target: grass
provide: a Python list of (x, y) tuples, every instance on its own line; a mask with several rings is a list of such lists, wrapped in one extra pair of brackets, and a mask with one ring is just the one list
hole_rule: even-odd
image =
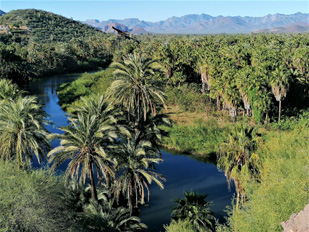
[(90, 74), (85, 72), (82, 76), (71, 83), (61, 85), (57, 92), (59, 99), (59, 103), (64, 110), (70, 112), (70, 107), (80, 104), (80, 97), (84, 97), (86, 98), (91, 97), (98, 94), (103, 94), (110, 85), (114, 79), (112, 74), (113, 70), (109, 67), (108, 69), (98, 72)]
[(225, 138), (225, 133), (226, 129), (219, 126), (217, 122), (213, 119), (209, 119), (206, 121), (198, 120), (189, 124), (175, 124), (170, 128), (165, 128), (169, 132), (169, 136), (163, 140), (163, 145), (169, 148), (175, 149), (182, 152), (191, 154), (195, 154), (206, 155), (215, 154), (218, 149), (218, 147)]

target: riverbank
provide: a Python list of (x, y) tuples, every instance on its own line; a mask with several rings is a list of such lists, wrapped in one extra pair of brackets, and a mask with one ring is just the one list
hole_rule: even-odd
[[(259, 125), (259, 131), (262, 139), (254, 153), (261, 161), (260, 174), (259, 178), (255, 180), (248, 176), (241, 181), (245, 192), (247, 201), (237, 211), (234, 202), (229, 211), (228, 223), (224, 225), (217, 225), (217, 231), (241, 231), (245, 232), (250, 231), (267, 231), (270, 227), (272, 231), (281, 231), (280, 222), (288, 219), (291, 214), (296, 212), (304, 207), (304, 202), (307, 200), (306, 195), (308, 183), (306, 172), (306, 167), (309, 165), (306, 153), (309, 149), (308, 124), (309, 114), (305, 112), (294, 118), (282, 119), (281, 124), (273, 123), (263, 125)], [(214, 114), (214, 115), (194, 111), (174, 110), (170, 109), (169, 111), (165, 111), (175, 122), (171, 128), (165, 128), (169, 133), (169, 137), (164, 139), (162, 145), (166, 147), (176, 149), (190, 155), (195, 154), (200, 154), (196, 157), (214, 157), (222, 142), (226, 140), (228, 134), (233, 126), (242, 123), (250, 125), (251, 121), (245, 118), (236, 122), (232, 122), (221, 112), (222, 116)], [(95, 90), (96, 83), (92, 82), (90, 89)], [(105, 83), (103, 78), (100, 83)], [(93, 92), (85, 97), (90, 97)], [(88, 76), (87, 80), (92, 79)]]
[[(224, 173), (218, 171), (214, 161), (208, 160), (202, 160), (195, 157), (182, 154), (184, 153), (161, 150), (164, 161), (156, 166), (156, 171), (165, 176), (168, 182), (164, 182), (164, 191), (154, 185), (150, 185), (150, 200), (149, 205), (152, 207), (143, 207), (141, 215), (142, 222), (149, 227), (148, 232), (164, 231), (163, 225), (169, 224), (171, 212), (174, 205), (173, 199), (182, 197), (184, 191), (192, 189), (209, 195), (208, 200), (214, 202), (211, 209), (222, 223), (226, 215), (224, 212), (225, 207), (230, 204), (232, 197), (234, 193), (234, 189), (228, 190), (225, 178)], [(69, 92), (80, 93), (84, 90), (90, 89), (87, 93), (91, 97), (93, 89), (104, 90), (104, 86), (107, 85), (107, 80), (101, 77), (105, 75), (106, 71), (102, 71), (92, 74), (62, 75), (58, 75), (35, 82), (31, 83), (28, 89), (31, 94), (36, 95), (45, 106), (44, 110), (49, 114), (49, 119), (54, 122), (54, 126), (48, 125), (46, 128), (53, 133), (64, 133), (57, 128), (68, 125), (68, 121), (66, 113), (60, 106), (56, 89), (68, 80), (73, 84), (64, 84), (63, 88)], [(78, 85), (82, 85), (89, 86), (79, 92), (75, 91)], [(55, 170), (62, 173), (67, 169), (65, 164)], [(52, 141), (53, 148), (59, 146), (59, 141)], [(91, 84), (93, 80), (100, 81), (96, 79), (99, 78), (102, 84)], [(38, 163), (33, 163), (35, 168), (41, 167)], [(216, 187), (212, 187), (215, 179)], [(70, 86), (69, 90), (64, 86)], [(79, 104), (77, 100), (75, 104)]]

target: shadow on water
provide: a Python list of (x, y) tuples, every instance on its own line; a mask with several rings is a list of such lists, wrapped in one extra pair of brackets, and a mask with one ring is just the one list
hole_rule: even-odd
[[(163, 225), (169, 223), (172, 209), (174, 205), (173, 199), (178, 198), (182, 198), (185, 190), (194, 190), (200, 193), (204, 193), (209, 196), (205, 200), (213, 202), (211, 209), (220, 222), (224, 222), (224, 210), (226, 206), (231, 204), (231, 199), (236, 189), (228, 190), (226, 179), (223, 173), (218, 171), (216, 164), (215, 155), (213, 154), (206, 158), (199, 156), (192, 156), (179, 154), (179, 152), (162, 150), (162, 153), (164, 162), (156, 166), (157, 172), (163, 174), (167, 180), (164, 184), (164, 191), (154, 184), (150, 185), (150, 198), (149, 207), (143, 207), (141, 211), (141, 220), (149, 227), (148, 232), (153, 232), (164, 231)], [(62, 84), (66, 82), (70, 82), (82, 75), (80, 74), (69, 74), (67, 75), (58, 75), (39, 80), (28, 84), (25, 88), (31, 95), (36, 95), (39, 99), (41, 103), (45, 105), (44, 109), (50, 117), (49, 118), (54, 124), (53, 126), (49, 125), (45, 128), (52, 133), (62, 133), (62, 131), (56, 128), (68, 125), (66, 113), (62, 110), (58, 103), (59, 99), (56, 93), (57, 88)], [(64, 172), (68, 164), (68, 161), (57, 168), (57, 172)], [(56, 140), (51, 143), (53, 147), (59, 146), (59, 141)], [(42, 166), (35, 160), (33, 167), (38, 168)], [(47, 165), (46, 160), (43, 166)]]

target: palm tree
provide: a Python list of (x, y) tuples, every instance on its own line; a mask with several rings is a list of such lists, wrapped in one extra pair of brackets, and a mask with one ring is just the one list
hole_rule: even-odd
[(0, 102), (1, 100), (12, 99), (16, 99), (16, 98), (21, 96), (24, 92), (24, 91), (19, 90), (17, 85), (12, 83), (12, 81), (7, 79), (0, 79)]
[(202, 93), (205, 94), (206, 87), (207, 85), (207, 90), (209, 91), (211, 86), (210, 83), (210, 77), (211, 79), (210, 72), (210, 67), (206, 64), (205, 64), (202, 62), (201, 61), (198, 65), (200, 76), (201, 74), (202, 88)]
[(137, 127), (141, 119), (141, 115), (144, 114), (144, 121), (149, 110), (154, 116), (156, 113), (158, 104), (164, 104), (164, 93), (155, 85), (153, 83), (152, 77), (154, 76), (156, 71), (160, 70), (153, 68), (155, 62), (144, 55), (134, 53), (129, 55), (123, 62), (116, 62), (112, 63), (111, 67), (115, 68), (114, 74), (117, 79), (111, 85), (108, 91), (108, 96), (113, 99), (113, 103), (118, 103), (126, 107), (129, 113), (131, 112), (135, 118), (135, 126)]
[(286, 96), (289, 86), (289, 79), (290, 75), (289, 71), (285, 68), (281, 66), (277, 68), (272, 72), (272, 76), (271, 83), (272, 91), (277, 101), (279, 101), (279, 111), (278, 122), (280, 125), (281, 109), (281, 102)]
[(60, 139), (60, 146), (55, 148), (48, 153), (49, 161), (52, 165), (51, 170), (53, 170), (65, 161), (70, 160), (65, 173), (65, 179), (67, 186), (70, 179), (74, 177), (77, 179), (81, 178), (84, 185), (87, 177), (91, 186), (91, 198), (98, 201), (94, 176), (95, 169), (96, 170), (98, 178), (104, 178), (107, 184), (109, 184), (110, 179), (114, 178), (114, 170), (113, 165), (115, 162), (112, 157), (107, 154), (105, 148), (118, 137), (116, 132), (116, 128), (112, 125), (103, 125), (96, 115), (93, 115), (78, 113), (75, 119), (69, 118), (70, 126), (59, 128), (64, 131), (64, 134), (53, 134), (49, 139)]
[(131, 215), (138, 216), (139, 212), (139, 205), (143, 205), (145, 202), (145, 189), (147, 190), (148, 198), (149, 202), (149, 194), (150, 196), (149, 185), (154, 181), (162, 190), (164, 187), (161, 180), (165, 181), (164, 175), (159, 174), (154, 171), (154, 164), (157, 163), (162, 162), (162, 159), (158, 158), (157, 155), (152, 147), (150, 142), (146, 141), (139, 141), (137, 144), (137, 140), (138, 134), (133, 139), (127, 140), (122, 143), (118, 149), (117, 154), (119, 177), (117, 179), (115, 183), (115, 195), (118, 203), (121, 195), (127, 200)]
[(172, 122), (168, 117), (166, 114), (158, 114), (154, 116), (149, 113), (148, 111), (146, 121), (141, 121), (138, 128), (139, 132), (139, 136), (137, 138), (137, 143), (143, 140), (148, 141), (150, 142), (152, 147), (160, 156), (161, 158), (160, 146), (162, 142), (163, 137), (167, 137), (168, 133), (164, 128), (172, 126)]
[(43, 125), (49, 123), (46, 119), (47, 115), (40, 104), (38, 104), (37, 98), (32, 96), (25, 97), (19, 97), (15, 100), (9, 99), (0, 103), (0, 157), (6, 160), (10, 159), (14, 159), (17, 161), (18, 167), (30, 167), (34, 155), (35, 155), (39, 163), (43, 157), (50, 148), (50, 144), (47, 138), (48, 134), (47, 130), (45, 129)]
[(253, 153), (256, 149), (259, 138), (256, 133), (256, 130), (257, 129), (243, 126), (239, 128), (235, 127), (235, 130), (230, 133), (228, 140), (221, 145), (217, 155), (218, 162), (217, 163), (219, 169), (223, 169), (225, 172), (229, 187), (232, 180), (234, 180), (237, 196), (236, 208), (238, 209), (238, 205), (241, 193), (243, 202), (244, 202), (245, 198), (245, 194), (243, 190), (242, 186), (240, 182), (239, 175), (244, 172), (251, 174), (253, 176), (257, 176), (260, 163), (259, 156)]
[(84, 206), (84, 217), (88, 223), (85, 223), (92, 229), (89, 231), (109, 231), (120, 232), (124, 231), (141, 232), (147, 230), (147, 226), (141, 222), (140, 218), (136, 216), (132, 216), (129, 209), (122, 206), (114, 207), (113, 205), (113, 201), (105, 201), (95, 202), (91, 201), (88, 205)]
[(77, 115), (80, 114), (92, 116), (95, 116), (98, 121), (99, 121), (101, 126), (112, 127), (110, 126), (114, 127), (115, 131), (119, 131), (122, 134), (124, 134), (128, 136), (130, 135), (128, 131), (123, 126), (119, 125), (118, 120), (120, 120), (121, 114), (119, 111), (115, 110), (113, 106), (107, 101), (104, 95), (99, 95), (95, 96), (91, 96), (91, 97), (86, 99), (86, 98), (81, 97), (81, 103), (77, 106), (73, 106), (71, 111), (72, 111), (69, 115), (73, 120), (77, 120)]
[(174, 208), (172, 212), (172, 219), (177, 220), (188, 220), (193, 226), (196, 231), (204, 230), (208, 229), (210, 231), (213, 226), (212, 222), (215, 218), (209, 208), (212, 202), (208, 202), (204, 199), (208, 196), (204, 194), (199, 194), (193, 191), (188, 191), (184, 193), (185, 197), (184, 199), (179, 198), (174, 201), (178, 204)]
[(98, 201), (91, 200), (91, 186), (84, 187), (81, 181), (72, 180), (70, 183), (63, 197), (67, 208), (69, 209), (69, 217), (75, 222), (72, 229), (75, 231), (116, 231), (114, 232), (123, 231), (144, 231), (147, 227), (142, 223), (138, 217), (131, 216), (129, 209), (122, 206), (115, 207), (114, 199), (110, 197), (110, 190), (104, 185), (99, 186), (98, 190)]

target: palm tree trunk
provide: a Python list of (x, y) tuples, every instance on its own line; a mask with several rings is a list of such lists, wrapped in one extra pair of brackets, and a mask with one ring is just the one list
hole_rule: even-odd
[(203, 81), (202, 86), (202, 93), (204, 96), (205, 92), (205, 83)]
[(217, 96), (217, 111), (220, 111), (221, 109), (221, 103), (220, 98), (221, 97)]
[(269, 116), (267, 111), (266, 113), (266, 115), (265, 119), (264, 124), (268, 124), (268, 120)]
[(236, 204), (236, 210), (238, 213), (239, 206), (240, 194), (238, 190), (237, 189), (237, 193)]
[(281, 110), (281, 99), (279, 102), (279, 111), (278, 124), (280, 124)]
[(96, 188), (94, 181), (93, 174), (93, 165), (90, 161), (88, 164), (88, 176), (91, 187), (91, 197), (93, 200), (98, 201), (97, 193)]

